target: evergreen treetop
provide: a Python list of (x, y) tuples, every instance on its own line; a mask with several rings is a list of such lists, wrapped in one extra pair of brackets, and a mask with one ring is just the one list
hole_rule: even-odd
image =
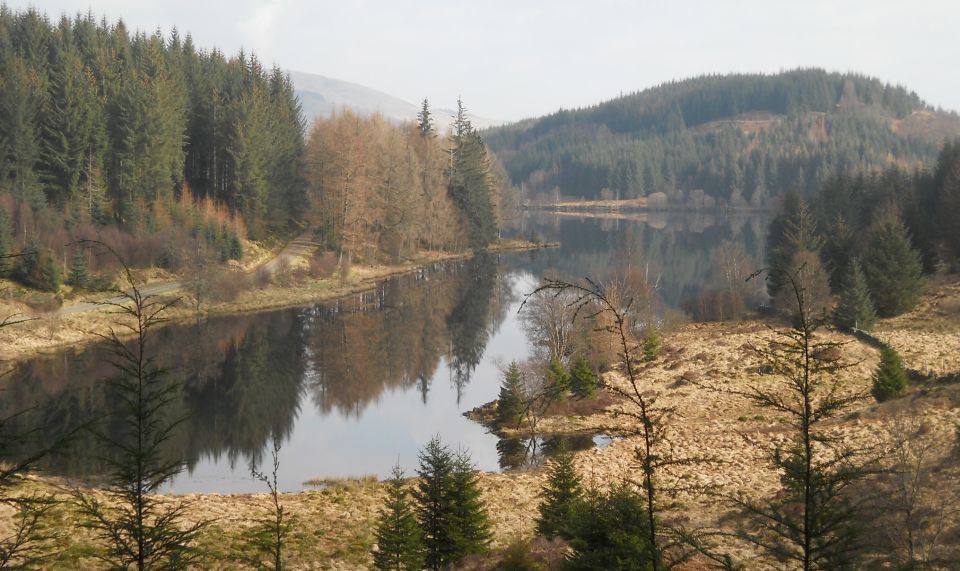
[(541, 501), (538, 507), (539, 514), (536, 523), (537, 532), (549, 538), (557, 536), (569, 538), (573, 518), (583, 495), (582, 483), (573, 463), (573, 456), (569, 451), (563, 450), (551, 459), (548, 464), (547, 478), (540, 490)]
[(866, 279), (861, 268), (859, 260), (855, 258), (850, 261), (841, 281), (841, 291), (838, 305), (835, 310), (834, 315), (835, 324), (842, 329), (859, 329), (870, 332), (876, 320), (876, 314), (867, 287)]
[(375, 533), (378, 548), (373, 554), (375, 567), (382, 571), (417, 571), (423, 568), (424, 556), (420, 528), (403, 479), (403, 471), (398, 465), (392, 469), (392, 477), (387, 483), (387, 500), (380, 512)]

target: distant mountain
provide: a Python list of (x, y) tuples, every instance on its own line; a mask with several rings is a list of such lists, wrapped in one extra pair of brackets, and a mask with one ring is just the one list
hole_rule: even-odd
[(802, 69), (772, 75), (752, 74), (701, 77), (662, 85), (582, 109), (567, 110), (486, 131), (483, 138), (502, 161), (514, 183), (523, 185), (526, 197), (632, 198), (662, 192), (674, 203), (701, 206), (722, 204), (763, 206), (790, 187), (811, 194), (828, 176), (841, 171), (876, 171), (892, 165), (910, 168), (933, 162), (945, 138), (960, 136), (960, 116), (930, 107), (914, 93), (861, 75), (832, 73), (817, 69)]
[[(308, 125), (317, 117), (328, 116), (336, 110), (346, 108), (362, 116), (368, 116), (378, 112), (389, 120), (398, 122), (415, 120), (421, 105), (408, 102), (383, 92), (361, 85), (319, 75), (295, 71), (289, 71), (296, 93), (300, 99)], [(448, 109), (436, 108), (432, 110), (439, 125), (448, 126), (456, 111)], [(503, 122), (475, 116), (471, 114), (470, 118), (476, 128), (481, 129), (503, 124)]]

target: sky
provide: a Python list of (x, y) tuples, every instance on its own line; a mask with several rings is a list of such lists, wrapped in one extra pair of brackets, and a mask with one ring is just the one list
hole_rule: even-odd
[(53, 18), (90, 11), (111, 21), (121, 17), (130, 28), (168, 33), (173, 27), (192, 36), (197, 47), (235, 53), (242, 48), (257, 53), (265, 63), (366, 85), (413, 103), (428, 97), (435, 107), (454, 107), (458, 95), (473, 114), (490, 119), (513, 120), (591, 104), (665, 82), (703, 74), (738, 72), (771, 72), (799, 67), (820, 67), (836, 71), (854, 71), (906, 86), (934, 105), (960, 111), (960, 3), (953, 0), (668, 0), (149, 0), (4, 0), (11, 9), (38, 8)]

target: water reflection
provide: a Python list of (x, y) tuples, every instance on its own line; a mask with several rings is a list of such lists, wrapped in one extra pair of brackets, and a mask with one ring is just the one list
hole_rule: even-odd
[(574, 452), (591, 449), (595, 447), (604, 448), (612, 442), (611, 438), (605, 435), (577, 434), (500, 438), (496, 446), (498, 454), (500, 468), (504, 470), (515, 470), (532, 469), (538, 467), (551, 457), (563, 451)]
[[(516, 312), (520, 299), (548, 270), (572, 277), (606, 277), (628, 265), (655, 277), (665, 307), (679, 308), (692, 299), (729, 287), (732, 266), (758, 264), (763, 257), (763, 223), (754, 219), (723, 219), (700, 216), (690, 219), (604, 220), (535, 216), (518, 221), (514, 233), (562, 241), (562, 248), (441, 264), (383, 283), (374, 291), (332, 303), (254, 314), (213, 318), (200, 325), (170, 326), (156, 331), (152, 343), (159, 363), (170, 369), (169, 380), (184, 387), (170, 414), (185, 419), (169, 444), (171, 453), (186, 459), (190, 471), (172, 484), (175, 491), (258, 491), (262, 487), (246, 475), (249, 460), (259, 461), (275, 434), (281, 437), (281, 490), (297, 490), (309, 477), (375, 474), (385, 476), (398, 459), (409, 473), (415, 467), (417, 449), (438, 432), (447, 441), (468, 447), (481, 469), (509, 469), (536, 465), (560, 444), (554, 437), (502, 442), (460, 413), (496, 398), (500, 380), (499, 364), (528, 358), (531, 352)], [(15, 364), (1, 381), (0, 417), (15, 415), (6, 428), (35, 437), (32, 446), (52, 443), (73, 428), (87, 422), (109, 422), (118, 397), (103, 380), (115, 373), (102, 347), (89, 346)], [(105, 472), (105, 463), (90, 432), (80, 431), (69, 446), (44, 461), (43, 470), (74, 479), (93, 479)], [(564, 437), (570, 449), (596, 445), (590, 437)], [(24, 454), (29, 445), (14, 443), (12, 454)]]
[[(245, 466), (252, 459), (257, 462), (273, 434), (288, 440), (306, 405), (314, 407), (310, 414), (328, 415), (333, 413), (356, 420), (388, 391), (416, 388), (424, 405), (443, 362), (459, 399), (480, 362), (490, 336), (506, 316), (508, 307), (516, 301), (517, 292), (503, 283), (496, 258), (482, 255), (467, 261), (435, 265), (409, 276), (388, 280), (374, 291), (329, 304), (259, 314), (216, 318), (197, 326), (173, 326), (157, 330), (152, 343), (159, 365), (169, 369), (168, 379), (184, 388), (170, 415), (185, 418), (170, 443), (170, 450), (182, 453), (191, 469), (202, 459), (225, 460), (231, 469)], [(110, 384), (101, 381), (114, 374), (109, 354), (99, 345), (19, 363), (3, 381), (4, 397), (0, 403), (0, 414), (13, 417), (10, 429), (42, 435), (40, 444), (49, 444), (74, 427), (88, 422), (109, 422), (117, 397)], [(91, 432), (81, 431), (70, 446), (44, 462), (42, 470), (73, 478), (94, 478), (104, 469)]]

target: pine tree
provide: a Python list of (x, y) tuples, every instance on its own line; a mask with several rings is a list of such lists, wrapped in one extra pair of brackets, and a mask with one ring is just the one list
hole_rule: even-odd
[(398, 465), (393, 468), (392, 477), (387, 484), (387, 501), (380, 513), (375, 534), (378, 548), (373, 554), (375, 567), (382, 571), (410, 571), (423, 569), (424, 557), (420, 528), (404, 482), (402, 469)]
[(453, 508), (451, 502), (453, 483), (454, 460), (450, 450), (441, 443), (439, 436), (435, 436), (419, 453), (418, 483), (413, 495), (416, 501), (416, 513), (421, 527), (425, 558), (425, 566), (429, 569), (438, 570), (454, 560), (453, 541), (451, 537), (450, 514)]
[(454, 456), (450, 500), (449, 535), (453, 549), (451, 561), (457, 561), (464, 556), (485, 553), (493, 536), (488, 514), (482, 500), (478, 475), (472, 464), (469, 453), (465, 450), (461, 450)]
[(76, 248), (71, 265), (68, 280), (68, 284), (76, 288), (86, 288), (89, 283), (89, 274), (87, 266), (86, 254), (82, 248)]
[(875, 311), (867, 289), (866, 280), (858, 260), (854, 258), (850, 262), (841, 282), (841, 289), (839, 303), (834, 313), (834, 321), (838, 328), (850, 330), (856, 328), (861, 330), (868, 331), (872, 329), (876, 319)]
[(881, 350), (880, 362), (873, 376), (872, 394), (879, 403), (902, 395), (907, 385), (907, 376), (900, 357), (896, 350), (888, 346)]
[(575, 397), (579, 399), (592, 398), (596, 391), (599, 385), (599, 380), (597, 374), (582, 355), (578, 355), (574, 358), (570, 374), (570, 383), (571, 391)]
[(538, 533), (549, 538), (557, 536), (568, 538), (574, 513), (583, 496), (582, 482), (574, 467), (572, 454), (564, 449), (551, 459), (548, 466), (547, 478), (540, 490), (541, 501), (538, 507), (539, 516), (536, 521), (536, 529)]
[(880, 316), (894, 316), (910, 310), (916, 305), (920, 298), (924, 284), (920, 254), (912, 248), (910, 238), (904, 225), (896, 220), (887, 220), (876, 226), (870, 234), (868, 247), (862, 261), (867, 284), (877, 311)]
[(497, 424), (501, 426), (515, 426), (522, 422), (525, 415), (525, 395), (524, 376), (517, 361), (513, 361), (506, 372), (501, 386), (497, 404)]

